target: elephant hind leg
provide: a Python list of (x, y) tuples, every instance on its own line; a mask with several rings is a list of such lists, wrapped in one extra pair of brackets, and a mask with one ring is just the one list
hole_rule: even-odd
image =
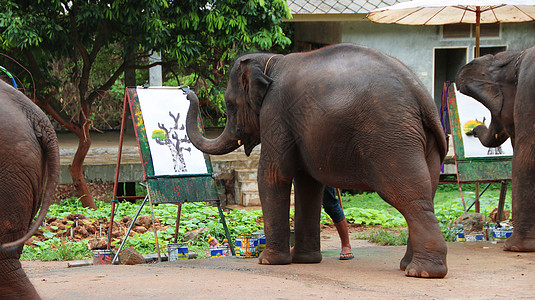
[(400, 263), (400, 268), (405, 271), (405, 276), (418, 277), (426, 277), (439, 278), (444, 277), (447, 273), (446, 257), (447, 249), (439, 224), (433, 211), (432, 190), (433, 190), (430, 179), (418, 182), (417, 178), (412, 178), (407, 180), (402, 184), (391, 183), (388, 191), (383, 191), (379, 194), (403, 214), (407, 222), (409, 229), (409, 239), (406, 253)]
[(0, 298), (5, 299), (40, 299), (40, 297), (24, 271), (19, 260), (14, 258), (0, 258)]
[(406, 252), (404, 256), (400, 262), (400, 269), (403, 271), (405, 271), (407, 267), (411, 262), (413, 258), (413, 252), (411, 240), (410, 235), (410, 233), (408, 239), (407, 243), (407, 247)]
[(295, 245), (291, 253), (293, 263), (317, 263), (321, 262), (322, 258), (320, 246), (320, 218), (324, 185), (314, 179), (305, 173), (301, 173), (296, 176), (295, 181)]

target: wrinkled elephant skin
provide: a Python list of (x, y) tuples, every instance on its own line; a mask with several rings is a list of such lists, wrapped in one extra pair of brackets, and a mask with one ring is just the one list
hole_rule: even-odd
[(512, 211), (514, 229), (512, 236), (505, 241), (505, 250), (530, 252), (535, 251), (535, 157), (533, 153), (535, 145), (535, 130), (533, 126), (535, 119), (535, 47), (521, 51), (506, 51), (493, 55), (487, 55), (475, 59), (461, 68), (456, 78), (456, 85), (461, 92), (476, 99), (490, 110), (492, 119), (488, 129), (483, 125), (476, 127), (474, 131), (484, 146), (491, 147), (498, 147), (510, 136), (514, 151), (512, 165)]
[[(56, 135), (48, 118), (39, 108), (20, 92), (0, 80), (0, 299), (39, 299), (39, 296), (23, 270), (19, 260), (24, 241), (34, 234), (46, 215), (59, 178), (59, 153)], [(32, 223), (33, 218), (40, 209), (36, 222)]]
[[(258, 184), (264, 220), (266, 247), (259, 258), (261, 264), (315, 263), (321, 262), (319, 222), (324, 185), (375, 191), (404, 215), (409, 227), (409, 245), (400, 266), (407, 276), (424, 277), (444, 277), (447, 272), (446, 258), (447, 248), (434, 212), (433, 198), (438, 184), (440, 165), (446, 154), (445, 137), (439, 120), (438, 111), (429, 93), (413, 73), (399, 61), (370, 48), (348, 44), (340, 44), (309, 52), (280, 55), (261, 53), (245, 55), (237, 59), (231, 71), (225, 97), (227, 112), (227, 124), (222, 134), (217, 139), (207, 139), (200, 134), (197, 125), (199, 107), (198, 100), (194, 93), (187, 95), (191, 102), (187, 120), (188, 135), (195, 146), (206, 153), (215, 154), (228, 153), (243, 144), (247, 155), (261, 142), (261, 152), (258, 171)], [(290, 253), (289, 240), (290, 231), (289, 222), (290, 196), (292, 182), (295, 188), (295, 246)]]

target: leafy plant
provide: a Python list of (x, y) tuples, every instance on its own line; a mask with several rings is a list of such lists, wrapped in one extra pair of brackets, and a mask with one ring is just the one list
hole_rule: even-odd
[[(368, 226), (381, 226), (381, 229), (357, 236), (360, 238), (383, 244), (403, 244), (407, 234), (405, 230), (398, 229), (407, 226), (403, 216), (394, 208), (384, 201), (375, 193), (343, 194), (343, 206), (348, 222)], [(212, 235), (222, 242), (226, 237), (217, 208), (203, 203), (184, 203), (182, 206), (178, 242), (189, 242), (190, 251), (196, 251), (203, 257), (208, 250), (207, 235)], [(56, 232), (46, 231), (42, 234), (47, 238), (43, 241), (35, 241), (32, 246), (24, 248), (22, 259), (65, 260), (91, 257), (91, 252), (86, 249), (86, 241), (71, 241), (67, 238), (56, 237)], [(435, 199), (435, 213), (446, 241), (453, 241), (455, 237), (451, 230), (451, 222), (463, 214), (464, 210), (458, 189), (438, 189)], [(79, 198), (73, 197), (51, 206), (47, 216), (61, 219), (71, 214), (82, 214), (91, 219), (109, 218), (111, 214), (111, 204), (97, 201), (98, 211), (82, 207)], [(263, 228), (262, 210), (233, 210), (225, 214), (231, 237), (243, 234), (250, 234)], [(174, 242), (175, 225), (178, 206), (173, 204), (154, 205), (154, 215), (166, 229), (157, 231), (160, 251), (165, 252), (167, 243)], [(137, 234), (127, 240), (125, 247), (132, 247), (142, 254), (156, 253), (154, 231), (149, 231), (142, 234)], [(497, 206), (499, 195), (499, 184), (491, 187), (480, 199), (482, 214), (487, 215)], [(116, 220), (126, 216), (134, 216), (138, 209), (140, 203), (121, 202), (116, 207)], [(206, 232), (197, 236), (194, 241), (186, 241), (186, 232), (206, 227)], [(475, 192), (468, 185), (464, 193), (465, 201), (471, 203), (475, 197)], [(321, 224), (331, 224), (333, 220), (322, 210), (320, 220)], [(140, 215), (151, 215), (150, 205), (145, 205)], [(511, 210), (510, 192), (507, 194), (505, 209)], [(68, 229), (73, 224), (71, 220), (65, 225)], [(290, 209), (290, 220), (296, 211)], [(113, 242), (118, 246), (120, 241)]]
[(397, 232), (391, 230), (379, 229), (378, 230), (374, 230), (370, 232), (357, 235), (357, 238), (361, 239), (365, 239), (371, 242), (386, 246), (395, 246), (406, 245), (408, 240), (408, 230), (403, 229)]
[(52, 260), (60, 261), (82, 259), (86, 259), (92, 257), (92, 252), (87, 249), (87, 241), (66, 241), (53, 236), (45, 241), (34, 241), (33, 246), (27, 247), (29, 246), (24, 247), (21, 257), (21, 260), (31, 260), (38, 259), (44, 261), (54, 261)]

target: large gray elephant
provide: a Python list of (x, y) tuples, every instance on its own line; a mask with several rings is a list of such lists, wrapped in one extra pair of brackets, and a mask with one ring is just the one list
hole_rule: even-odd
[[(374, 191), (403, 214), (409, 226), (409, 242), (400, 266), (407, 276), (422, 277), (444, 277), (447, 272), (446, 256), (447, 248), (434, 212), (433, 198), (438, 184), (441, 163), (446, 154), (445, 136), (439, 120), (438, 111), (429, 93), (415, 75), (399, 61), (370, 48), (349, 44), (340, 44), (310, 52), (281, 55), (262, 53), (244, 55), (237, 59), (231, 71), (225, 97), (227, 112), (227, 124), (221, 135), (215, 139), (203, 138), (197, 127), (199, 104), (194, 92), (187, 95), (191, 102), (187, 118), (187, 132), (192, 143), (202, 151), (212, 154), (228, 153), (243, 144), (247, 155), (261, 142), (261, 153), (258, 171), (258, 184), (264, 220), (266, 247), (259, 258), (260, 264), (317, 263), (321, 261), (319, 223), (323, 185)], [(295, 246), (290, 253), (289, 240), (290, 231), (289, 222), (291, 181), (295, 181)]]
[(516, 251), (535, 251), (535, 131), (534, 127), (535, 119), (535, 47), (521, 51), (506, 51), (493, 55), (487, 55), (475, 59), (461, 68), (457, 75), (455, 82), (459, 91), (476, 99), (489, 109), (492, 119), (488, 129), (485, 125), (478, 125), (473, 131), (483, 144), (488, 147), (497, 147), (510, 137), (514, 150), (512, 165), (512, 193), (514, 230), (512, 236), (505, 241), (505, 250)]
[[(15, 89), (0, 80), (0, 299), (38, 299), (39, 296), (23, 270), (19, 260), (24, 241), (33, 235), (45, 218), (57, 185), (59, 176), (59, 155), (58, 144), (55, 132), (48, 118), (31, 100)], [(36, 220), (32, 225), (32, 221), (39, 209), (39, 214)]]

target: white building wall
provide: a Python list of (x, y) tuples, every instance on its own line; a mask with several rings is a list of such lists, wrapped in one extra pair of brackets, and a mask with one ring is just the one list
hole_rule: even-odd
[[(475, 38), (466, 39), (442, 39), (441, 26), (415, 26), (391, 24), (379, 24), (364, 20), (362, 21), (350, 21), (341, 23), (341, 41), (363, 45), (371, 47), (400, 60), (416, 73), (430, 92), (433, 92), (434, 64), (434, 48), (469, 48), (467, 62), (473, 59), (473, 50), (475, 46)], [(481, 46), (506, 46), (507, 50), (524, 49), (535, 45), (535, 22), (528, 23), (516, 23), (502, 24), (499, 38), (481, 38)]]

